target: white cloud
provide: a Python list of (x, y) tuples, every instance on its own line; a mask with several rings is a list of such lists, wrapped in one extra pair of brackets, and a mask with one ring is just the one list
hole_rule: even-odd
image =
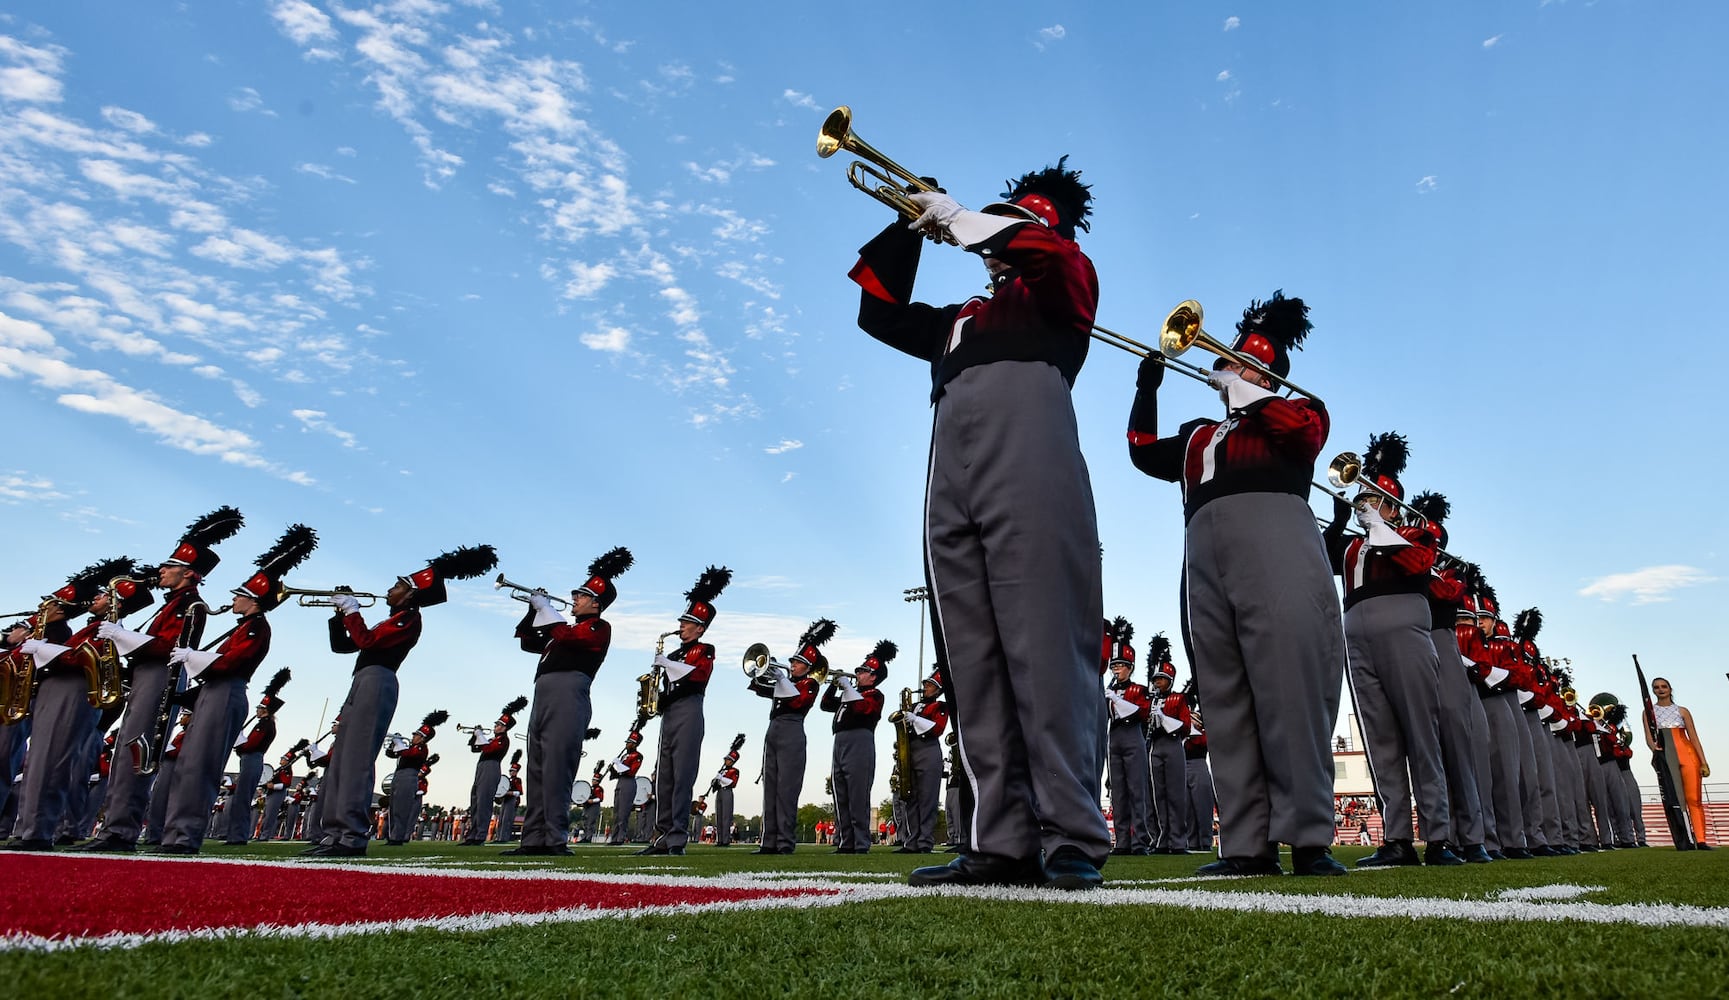
[(337, 439), (346, 448), (358, 448), (358, 441), (353, 433), (340, 429), (329, 421), (326, 412), (312, 409), (294, 409), (291, 414), (303, 425), (304, 431), (325, 433)]
[(1240, 25), (1240, 19), (1236, 16), (1230, 16), (1225, 19), (1222, 30), (1228, 32), (1237, 29)]
[(100, 112), (105, 121), (117, 128), (136, 134), (146, 134), (156, 131), (156, 125), (140, 113), (116, 106), (104, 106)]
[(314, 42), (331, 42), (339, 38), (327, 14), (304, 0), (281, 0), (272, 6), (271, 14), (282, 33), (298, 44), (304, 46)]
[(803, 447), (803, 442), (798, 440), (788, 439), (783, 439), (779, 444), (767, 447), (764, 450), (767, 454), (776, 455), (799, 449)]
[(581, 335), (579, 339), (584, 346), (594, 350), (611, 353), (621, 353), (628, 349), (631, 337), (630, 333), (626, 328), (614, 326), (595, 332)]
[(329, 181), (338, 181), (350, 184), (357, 184), (355, 179), (339, 173), (330, 167), (320, 164), (308, 162), (296, 165), (295, 171)]
[(1228, 69), (1222, 71), (1217, 74), (1216, 79), (1217, 82), (1224, 82), (1229, 81), (1232, 77), (1231, 73)]
[(568, 265), (570, 279), (564, 284), (563, 295), (567, 298), (590, 298), (606, 287), (617, 274), (617, 268), (609, 263), (590, 265), (580, 261), (571, 261)]
[(1484, 49), (1492, 48), (1497, 46), (1504, 36), (1501, 33), (1484, 40), (1481, 44)]
[(1630, 596), (1634, 605), (1639, 605), (1669, 601), (1671, 591), (1715, 582), (1717, 578), (1697, 567), (1675, 564), (1648, 567), (1624, 573), (1612, 574), (1596, 578), (1578, 591), (1579, 596), (1595, 597), (1606, 602), (1615, 602)]
[(1432, 192), (1437, 189), (1438, 183), (1437, 175), (1426, 175), (1417, 181), (1415, 187), (1418, 194), (1426, 194)]
[(60, 491), (52, 481), (43, 477), (20, 471), (0, 472), (0, 500), (15, 502), (22, 501), (42, 501), (63, 499), (68, 495)]
[(0, 35), (0, 59), (12, 65), (0, 66), (0, 99), (30, 103), (56, 103), (62, 99), (63, 94), (60, 76), (64, 51), (56, 46), (38, 48), (6, 35)]
[(265, 107), (261, 94), (255, 89), (251, 87), (242, 87), (228, 98), (228, 104), (231, 109), (238, 112), (257, 112), (269, 117), (276, 117), (276, 112)]
[(210, 146), (214, 141), (212, 137), (208, 134), (203, 132), (195, 132), (182, 137), (179, 141), (184, 145), (195, 148), (202, 148)]
[(1066, 36), (1066, 30), (1062, 24), (1056, 24), (1039, 29), (1037, 33), (1037, 39), (1034, 43), (1035, 47), (1042, 51), (1049, 45), (1063, 40)]
[(811, 95), (791, 89), (784, 89), (782, 98), (796, 107), (812, 110), (822, 110), (821, 106)]

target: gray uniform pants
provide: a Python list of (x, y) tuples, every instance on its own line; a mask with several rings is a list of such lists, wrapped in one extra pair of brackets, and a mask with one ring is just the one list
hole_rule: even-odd
[[(371, 805), (376, 774), (376, 761), (390, 728), (399, 695), (398, 677), (391, 669), (380, 665), (368, 665), (354, 675), (349, 692), (340, 710), (341, 721), (329, 756), (316, 810), (319, 818), (319, 842), (363, 849), (371, 836)], [(410, 780), (411, 794), (416, 781)]]
[(471, 792), (470, 810), (469, 814), (473, 819), (466, 831), (463, 844), (482, 844), (486, 839), (493, 809), (493, 803), (502, 769), (502, 758), (482, 759), (477, 760)]
[(802, 716), (786, 715), (770, 719), (764, 742), (763, 765), (763, 826), (761, 846), (769, 850), (792, 850), (797, 840), (798, 799), (802, 790), (807, 761), (807, 739)]
[[(167, 682), (168, 664), (164, 661), (134, 661), (131, 689), (121, 722), (111, 764), (102, 834), (129, 843), (137, 843), (144, 825), (155, 781), (153, 776), (137, 774), (134, 763), (133, 740), (153, 729), (160, 699)], [(179, 707), (170, 707), (169, 734), (179, 714)], [(151, 836), (160, 839), (160, 828), (153, 826)], [(166, 797), (168, 785), (162, 784), (162, 794)]]
[(388, 842), (399, 842), (413, 840), (419, 824), (419, 812), (418, 767), (397, 768), (393, 774), (386, 831)]
[[(525, 847), (563, 847), (569, 839), (571, 792), (578, 773), (584, 738), (592, 717), (590, 693), (593, 677), (579, 671), (545, 673), (536, 679), (529, 722), (525, 792), (526, 810), (522, 842)], [(489, 804), (497, 783), (497, 769), (494, 765), (493, 786), (484, 793)]]
[(287, 794), (285, 790), (268, 790), (265, 797), (264, 812), (258, 838), (261, 841), (271, 841), (279, 838), (286, 839), (291, 835), (291, 829), (287, 834), (279, 832), (282, 816), (282, 807)]
[(656, 770), (655, 800), (658, 812), (655, 821), (653, 842), (667, 848), (682, 848), (688, 841), (688, 823), (695, 784), (697, 780), (702, 740), (705, 734), (704, 697), (701, 693), (685, 696), (672, 703), (662, 714)]
[(729, 787), (723, 787), (716, 792), (715, 817), (716, 843), (723, 846), (732, 844), (732, 829), (734, 821), (734, 790)]
[[(252, 806), (264, 769), (264, 756), (261, 752), (241, 755), (238, 759), (236, 789), (230, 805), (231, 815), (226, 842), (230, 844), (244, 844), (250, 842), (254, 822)], [(261, 839), (267, 839), (267, 835), (261, 832)]]
[(1560, 817), (1560, 806), (1551, 746), (1553, 742), (1546, 727), (1535, 712), (1522, 712), (1530, 735), (1535, 762), (1535, 784), (1538, 801), (1538, 816), (1543, 844), (1553, 847), (1564, 845), (1564, 835)]
[(323, 823), (323, 809), (320, 803), (322, 792), (316, 792), (309, 797), (308, 803), (305, 807), (305, 819), (302, 825), (302, 837), (312, 843), (322, 842), (324, 836)]
[(105, 808), (106, 798), (110, 777), (104, 776), (89, 788), (84, 811), (79, 821), (76, 835), (80, 837), (93, 834)]
[(1152, 849), (1153, 815), (1146, 734), (1139, 720), (1131, 719), (1109, 723), (1107, 756), (1114, 846), (1117, 850)]
[(297, 839), (299, 822), (305, 809), (303, 805), (290, 799), (284, 811), (283, 830), (283, 840), (289, 840)]
[[(592, 802), (585, 807), (582, 816), (582, 826), (581, 837), (586, 842), (594, 843), (600, 834), (601, 807), (598, 802)], [(507, 805), (504, 810), (514, 819), (514, 807)], [(501, 817), (501, 831), (504, 821)]]
[(1618, 815), (1613, 806), (1614, 797), (1611, 793), (1607, 775), (1597, 759), (1595, 744), (1593, 740), (1582, 744), (1575, 743), (1574, 752), (1577, 767), (1583, 779), (1593, 823), (1586, 831), (1586, 842), (1598, 846), (1613, 846), (1617, 839), (1616, 823)]
[(909, 783), (913, 796), (903, 809), (904, 827), (898, 828), (900, 844), (914, 851), (927, 852), (934, 849), (936, 816), (942, 789), (942, 774), (944, 751), (940, 738), (913, 736), (912, 741), (913, 774), (902, 778)]
[(1324, 546), (1311, 509), (1303, 498), (1288, 494), (1250, 493), (1224, 496), (1201, 507), (1186, 525), (1184, 595), (1198, 689), (1205, 709), (1220, 824), (1221, 856), (1236, 858), (1263, 857), (1270, 842), (1318, 848), (1333, 839), (1333, 763), (1331, 746), (1346, 659), (1338, 599)]
[(1207, 756), (1187, 759), (1185, 772), (1188, 794), (1190, 832), (1186, 849), (1199, 851), (1210, 851), (1213, 846), (1212, 826), (1215, 806), (1213, 782)]
[(13, 765), (14, 759), (22, 759), (20, 752), (30, 737), (33, 724), (33, 716), (17, 723), (0, 725), (0, 773), (0, 806), (0, 815), (17, 804), (13, 801), (13, 778), (17, 771)]
[(165, 831), (168, 808), (175, 774), (178, 767), (178, 751), (171, 756), (164, 756), (151, 782), (145, 817), (146, 821), (140, 842), (150, 845), (159, 844)]
[(56, 839), (69, 838), (80, 840), (90, 835), (94, 824), (84, 822), (86, 816), (93, 816), (101, 807), (106, 788), (105, 781), (99, 789), (91, 780), (98, 771), (104, 734), (98, 727), (102, 712), (96, 708), (85, 708), (89, 718), (69, 764), (69, 772), (66, 778), (68, 796), (60, 824), (55, 832)]
[(951, 775), (945, 798), (945, 817), (947, 825), (947, 842), (953, 846), (964, 847), (965, 843), (963, 834), (964, 826), (961, 805), (961, 795), (960, 784), (955, 775)]
[(971, 801), (966, 837), (971, 849), (983, 855), (1030, 860), (1068, 846), (1100, 864), (1110, 850), (1110, 836), (1099, 805), (1104, 704), (1098, 686), (1099, 623), (1103, 616), (1098, 534), (1089, 473), (1079, 445), (1069, 388), (1055, 367), (1043, 362), (1000, 361), (968, 368), (946, 384), (936, 406), (927, 479), (925, 553), (935, 618), (948, 653), (952, 715)]
[(79, 771), (80, 753), (85, 747), (94, 721), (86, 698), (87, 688), (82, 673), (64, 672), (49, 673), (43, 680), (32, 704), (32, 726), (13, 836), (25, 840), (54, 840), (58, 825), (70, 806), (74, 784), (82, 788), (89, 770)]
[(1504, 689), (1481, 696), (1479, 700), (1488, 726), (1489, 765), (1492, 771), (1492, 799), (1498, 850), (1527, 848), (1525, 819), (1521, 783), (1523, 748), (1528, 747), (1528, 740), (1513, 691)]
[(1620, 760), (1610, 764), (1618, 773), (1615, 779), (1623, 786), (1626, 822), (1625, 829), (1630, 832), (1628, 846), (1637, 845), (1643, 846), (1647, 843), (1645, 826), (1643, 819), (1643, 802), (1642, 793), (1632, 772), (1630, 767), (1622, 767)]
[[(242, 677), (216, 678), (202, 684), (194, 707), (192, 721), (188, 724), (173, 784), (170, 789), (162, 841), (164, 845), (182, 845), (198, 850), (211, 827), (210, 816), (219, 794), (228, 757), (243, 728), (249, 705), (246, 679)], [(221, 815), (228, 820), (237, 804), (232, 799)]]
[(868, 850), (873, 839), (869, 820), (872, 806), (871, 792), (876, 768), (876, 752), (873, 732), (868, 730), (849, 730), (834, 733), (833, 766), (832, 771), (837, 813), (837, 847), (842, 850)]
[(1427, 843), (1452, 841), (1451, 810), (1440, 745), (1437, 665), (1435, 648), (1429, 634), (1430, 614), (1426, 598), (1419, 594), (1395, 594), (1363, 599), (1344, 614), (1351, 684), (1384, 823), (1384, 842), (1414, 840), (1410, 817), (1414, 792), (1420, 832)]
[(1440, 739), (1451, 811), (1453, 842), (1458, 845), (1485, 845), (1491, 841), (1489, 830), (1493, 822), (1491, 801), (1482, 796), (1480, 770), (1487, 767), (1487, 741), (1481, 706), (1466, 672), (1454, 629), (1446, 627), (1431, 629), (1430, 638), (1437, 657), (1437, 669)]
[(1557, 733), (1551, 729), (1552, 748), (1557, 769), (1565, 773), (1560, 782), (1561, 805), (1568, 834), (1568, 843), (1576, 847), (1595, 842), (1594, 820), (1592, 820), (1586, 780), (1580, 768), (1573, 737), (1565, 732)]
[(614, 823), (608, 842), (612, 844), (624, 844), (630, 841), (631, 818), (635, 809), (634, 803), (637, 789), (635, 774), (618, 778), (614, 791)]
[(1182, 739), (1167, 735), (1155, 735), (1149, 741), (1150, 778), (1158, 831), (1155, 846), (1159, 851), (1184, 850), (1189, 837), (1188, 791), (1186, 773), (1186, 758)]

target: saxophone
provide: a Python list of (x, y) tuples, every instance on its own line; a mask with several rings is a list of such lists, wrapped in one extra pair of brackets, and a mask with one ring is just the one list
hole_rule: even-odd
[[(79, 649), (77, 654), (86, 679), (88, 704), (94, 708), (110, 708), (123, 697), (122, 663), (117, 649), (112, 641), (97, 638)], [(103, 618), (108, 623), (119, 623), (123, 601), (119, 589), (123, 583), (147, 588), (151, 583), (147, 580), (116, 576), (105, 585), (109, 604)]]
[(914, 711), (914, 694), (912, 688), (903, 688), (900, 697), (900, 709), (889, 717), (896, 729), (895, 744), (895, 760), (891, 775), (891, 785), (898, 785), (896, 797), (906, 801), (912, 799), (915, 791), (913, 779), (915, 772), (913, 758), (913, 735), (910, 718)]
[(660, 634), (657, 638), (654, 661), (649, 672), (638, 677), (639, 691), (637, 703), (638, 713), (645, 721), (658, 715), (662, 690), (664, 686), (664, 671), (659, 662), (664, 654), (665, 638), (678, 633), (676, 629)]
[[(0, 660), (0, 724), (13, 725), (29, 717), (32, 704), (40, 679), (32, 658), (19, 647), (6, 652)], [(56, 602), (51, 597), (42, 602), (34, 616), (30, 639), (43, 640), (47, 623), (47, 611)]]

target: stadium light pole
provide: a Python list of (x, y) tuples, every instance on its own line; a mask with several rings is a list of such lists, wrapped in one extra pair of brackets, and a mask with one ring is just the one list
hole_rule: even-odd
[(903, 590), (903, 598), (906, 602), (919, 604), (919, 677), (924, 677), (924, 644), (926, 613), (923, 606), (929, 599), (928, 587), (920, 586)]

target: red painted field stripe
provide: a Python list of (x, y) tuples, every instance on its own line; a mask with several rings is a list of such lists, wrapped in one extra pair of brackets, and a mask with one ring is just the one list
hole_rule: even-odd
[(811, 889), (742, 888), (626, 883), (575, 878), (485, 877), (326, 868), (310, 864), (281, 866), (159, 860), (67, 858), (50, 855), (16, 855), (0, 858), (0, 882), (10, 887), (0, 899), (0, 937), (20, 935), (57, 938), (234, 928), (420, 920), (498, 913), (538, 913), (575, 908), (599, 910), (702, 904), (819, 894)]

